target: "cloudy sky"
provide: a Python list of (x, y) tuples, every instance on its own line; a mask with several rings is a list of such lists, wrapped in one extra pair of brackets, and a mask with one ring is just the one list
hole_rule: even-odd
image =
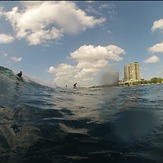
[(101, 77), (109, 72), (119, 72), (119, 78), (122, 79), (124, 77), (123, 72), (124, 65), (135, 61), (140, 64), (141, 78), (145, 79), (149, 79), (153, 77), (163, 77), (163, 2), (143, 2), (139, 1), (131, 2), (123, 2), (105, 1), (101, 2), (89, 1), (78, 1), (74, 2), (68, 1), (44, 1), (40, 2), (18, 1), (0, 1), (0, 65), (11, 69), (16, 72), (23, 71), (23, 74), (60, 86), (71, 85), (76, 82), (81, 86), (85, 86), (103, 83)]

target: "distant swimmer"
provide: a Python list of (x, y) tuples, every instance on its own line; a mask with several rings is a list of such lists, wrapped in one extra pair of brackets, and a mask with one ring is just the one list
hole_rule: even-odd
[(73, 88), (76, 88), (77, 83), (76, 82), (73, 86)]
[(22, 71), (21, 71), (16, 75), (20, 78), (22, 78)]

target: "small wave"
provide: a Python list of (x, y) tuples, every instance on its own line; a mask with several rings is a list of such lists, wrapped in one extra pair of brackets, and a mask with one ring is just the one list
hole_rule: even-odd
[(65, 132), (70, 133), (83, 134), (87, 135), (88, 133), (88, 129), (84, 128), (76, 128), (70, 127), (62, 123), (59, 123), (59, 125), (62, 131), (63, 130)]

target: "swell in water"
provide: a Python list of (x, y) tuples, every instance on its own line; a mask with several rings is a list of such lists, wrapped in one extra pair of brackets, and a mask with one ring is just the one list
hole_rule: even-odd
[(162, 157), (163, 146), (163, 85), (149, 85), (130, 87), (87, 88), (80, 89), (62, 88), (53, 88), (47, 87), (26, 79), (22, 81), (18, 80), (14, 73), (10, 70), (0, 66), (0, 163), (67, 163), (71, 162), (76, 163), (86, 162), (99, 163), (103, 162), (138, 163), (163, 162), (163, 155)]

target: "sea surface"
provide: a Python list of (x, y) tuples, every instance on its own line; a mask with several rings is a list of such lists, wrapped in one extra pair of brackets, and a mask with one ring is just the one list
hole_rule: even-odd
[(163, 84), (146, 85), (130, 87), (122, 87), (92, 88), (79, 88), (75, 89), (69, 88), (52, 88), (38, 84), (26, 79), (20, 80), (14, 75), (12, 71), (4, 67), (0, 67), (0, 163), (106, 163), (158, 163), (163, 163)]

